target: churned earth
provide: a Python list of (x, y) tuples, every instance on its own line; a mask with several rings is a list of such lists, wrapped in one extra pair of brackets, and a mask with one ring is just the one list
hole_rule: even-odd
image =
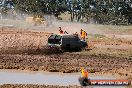
[[(3, 84), (5, 85), (0, 85), (0, 88), (84, 88), (80, 86), (57, 86), (43, 85), (38, 85), (26, 84), (28, 85), (24, 84), (26, 85), (22, 84), (13, 84), (15, 85), (9, 84)], [(125, 88), (132, 88), (132, 86), (128, 86)], [(94, 88), (92, 87), (84, 87), (87, 88)], [(119, 86), (118, 88), (120, 88)], [(101, 87), (100, 86), (100, 88), (101, 88)]]
[(91, 71), (89, 72), (97, 72), (110, 73), (117, 74), (125, 76), (132, 76), (132, 70), (131, 65), (132, 67), (132, 59), (130, 58), (126, 58), (116, 57), (104, 55), (83, 55), (75, 54), (66, 53), (62, 54), (46, 55), (20, 55), (4, 54), (0, 55), (0, 69), (14, 69), (27, 70), (36, 71), (40, 70), (54, 72), (72, 73), (73, 72), (80, 72), (80, 70), (82, 67), (87, 68)]
[(17, 85), (19, 84), (14, 85), (8, 84), (4, 84), (6, 85), (1, 85), (0, 88), (81, 88), (78, 86), (50, 86), (46, 85), (48, 86), (44, 85), (30, 85), (32, 84), (24, 85), (21, 84)]
[[(125, 31), (125, 35), (120, 34), (123, 32), (118, 31), (118, 34), (114, 33), (112, 33), (113, 30), (108, 33), (104, 34), (104, 32), (100, 32), (100, 34), (89, 34), (87, 39), (88, 41), (88, 50), (79, 52), (66, 52), (47, 54), (52, 50), (50, 49), (48, 53), (47, 52), (48, 50), (43, 47), (47, 44), (47, 40), (48, 36), (52, 33), (49, 33), (38, 31), (39, 32), (21, 30), (21, 31), (16, 28), (7, 28), (1, 27), (0, 30), (0, 69), (15, 69), (22, 70), (37, 71), (41, 71), (60, 72), (67, 73), (80, 72), (81, 68), (83, 67), (89, 70), (89, 72), (97, 74), (110, 75), (117, 75), (121, 77), (131, 78), (132, 76), (132, 47), (131, 32), (129, 32), (129, 36)], [(42, 88), (81, 88), (76, 86), (65, 87), (51, 86), (47, 86), (41, 85), (43, 86), (35, 85), (1, 85), (0, 88), (19, 88), (17, 87), (24, 88), (37, 88), (35, 87)], [(57, 50), (58, 49), (53, 49), (52, 51), (56, 52)], [(55, 31), (59, 30), (57, 29), (59, 25), (58, 24)], [(92, 31), (88, 33), (93, 33), (93, 30), (89, 28)], [(70, 28), (74, 28), (72, 26), (72, 24)], [(93, 24), (91, 28), (94, 28)], [(69, 30), (70, 26), (67, 28)], [(75, 26), (74, 29), (77, 25), (73, 25)], [(76, 32), (75, 30), (72, 32)], [(100, 28), (101, 26), (97, 27)], [(80, 28), (78, 31), (79, 32)]]

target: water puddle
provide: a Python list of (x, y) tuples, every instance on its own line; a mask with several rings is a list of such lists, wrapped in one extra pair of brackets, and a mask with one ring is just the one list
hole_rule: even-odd
[[(78, 79), (79, 78), (81, 74), (79, 73), (59, 73), (43, 72), (31, 72), (21, 71), (5, 70), (0, 70), (0, 85), (5, 84), (31, 84), (46, 85), (57, 85), (61, 86), (76, 85), (80, 86)], [(98, 76), (90, 75), (90, 79), (115, 79), (114, 77), (104, 76)], [(106, 88), (105, 86), (93, 86), (95, 87), (91, 87), (94, 88)], [(125, 88), (125, 86), (115, 86), (113, 87), (115, 88)], [(106, 87), (109, 88), (114, 88), (109, 86), (108, 86)]]

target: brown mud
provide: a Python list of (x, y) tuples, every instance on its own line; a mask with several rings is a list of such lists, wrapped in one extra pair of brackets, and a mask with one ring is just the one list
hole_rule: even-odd
[(0, 69), (16, 69), (25, 70), (36, 71), (40, 70), (44, 71), (57, 72), (69, 73), (76, 72), (80, 72), (80, 70), (82, 67), (90, 69), (89, 70), (89, 71), (94, 73), (96, 72), (113, 73), (118, 74), (122, 76), (132, 76), (132, 67), (131, 69), (132, 63), (132, 59), (130, 58), (124, 58), (101, 55), (99, 56), (93, 55), (81, 55), (77, 54), (63, 53), (63, 54), (45, 55), (14, 55), (4, 54), (0, 55)]
[(48, 38), (51, 34), (52, 33), (41, 32), (37, 32), (22, 30), (15, 28), (2, 28), (4, 27), (0, 28), (0, 52), (1, 54), (6, 53), (20, 53), (18, 54), (26, 52), (33, 50), (33, 51), (41, 48), (41, 49), (47, 44), (47, 40)]
[(82, 88), (78, 86), (56, 86), (42, 85), (30, 85), (32, 84), (24, 85), (21, 84), (17, 85), (19, 84), (14, 85), (8, 84), (3, 84), (5, 85), (0, 85), (0, 88)]
[[(130, 57), (124, 58), (126, 57), (119, 57), (102, 54), (98, 54), (98, 55), (95, 54), (89, 55), (70, 53), (62, 53), (49, 55), (45, 55), (45, 51), (51, 51), (51, 49), (48, 50), (43, 47), (47, 44), (47, 42), (48, 36), (52, 34), (51, 33), (41, 32), (37, 32), (22, 30), (18, 30), (14, 28), (3, 28), (3, 26), (0, 30), (0, 69), (16, 69), (23, 70), (38, 71), (38, 70), (54, 72), (61, 72), (65, 73), (80, 72), (81, 67), (87, 68), (91, 71), (89, 72), (97, 73), (101, 73), (99, 72), (105, 73), (120, 74), (118, 75), (125, 76), (132, 76), (132, 67), (131, 69), (132, 63), (132, 58)], [(104, 45), (116, 45), (116, 47), (120, 45), (125, 43), (126, 45), (126, 42), (121, 42), (125, 40), (123, 40), (120, 42), (115, 39), (116, 38), (111, 39), (107, 38), (108, 39), (103, 38), (103, 40), (101, 37), (101, 40), (96, 38), (95, 40), (95, 44), (92, 43), (90, 44), (98, 49), (99, 48), (103, 50)], [(101, 44), (103, 46), (98, 46), (97, 48), (97, 44)], [(57, 50), (58, 49), (54, 49), (53, 52), (56, 52)], [(130, 49), (128, 52), (132, 51), (131, 50), (131, 48), (129, 48)], [(111, 49), (111, 47), (108, 47), (106, 48)], [(124, 50), (127, 50), (125, 47)], [(86, 52), (89, 53), (89, 51)], [(131, 57), (131, 52), (130, 54)], [(112, 43), (111, 41), (112, 39)]]

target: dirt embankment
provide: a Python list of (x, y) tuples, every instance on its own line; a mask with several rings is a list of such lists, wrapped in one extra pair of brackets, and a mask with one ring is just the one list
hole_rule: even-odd
[(26, 51), (29, 52), (32, 50), (34, 51), (34, 50), (42, 48), (47, 44), (47, 40), (49, 35), (50, 35), (50, 33), (40, 32), (35, 32), (18, 30), (14, 28), (0, 28), (0, 53), (21, 53)]
[(92, 55), (86, 55), (70, 54), (64, 53), (66, 54), (52, 55), (17, 55), (0, 55), (0, 69), (14, 69), (27, 70), (36, 71), (40, 70), (54, 72), (64, 72), (62, 73), (80, 72), (81, 67), (88, 68), (89, 68), (90, 72), (98, 72), (109, 73), (118, 74), (122, 76), (132, 76), (132, 67), (131, 69), (132, 63), (132, 59), (130, 58), (122, 58), (102, 55), (98, 56)]

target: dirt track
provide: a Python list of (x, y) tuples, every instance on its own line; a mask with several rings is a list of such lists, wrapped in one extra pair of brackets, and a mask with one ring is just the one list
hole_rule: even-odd
[[(15, 28), (11, 28), (1, 27), (0, 30), (0, 69), (17, 69), (21, 70), (38, 71), (38, 70), (54, 72), (63, 72), (65, 73), (80, 72), (81, 67), (88, 68), (89, 72), (93, 72), (105, 75), (105, 73), (107, 74), (113, 75), (118, 74), (116, 75), (123, 76), (132, 77), (132, 47), (132, 42), (130, 37), (128, 41), (128, 36), (123, 36), (123, 38), (121, 33), (122, 33), (131, 35), (132, 31), (131, 32), (131, 27), (129, 27), (130, 31), (126, 26), (123, 32), (119, 29), (123, 27), (112, 26), (113, 31), (112, 29), (111, 31), (111, 26), (103, 26), (105, 25), (95, 27), (95, 25), (87, 25), (89, 26), (83, 25), (79, 26), (78, 24), (72, 25), (64, 23), (59, 23), (55, 24), (55, 26), (47, 30), (54, 32), (52, 31), (58, 32), (58, 27), (61, 25), (63, 29), (68, 31), (69, 33), (72, 32), (79, 32), (81, 28), (86, 29), (87, 32), (92, 34), (96, 33), (100, 33), (102, 37), (103, 32), (107, 38), (103, 38), (98, 35), (96, 39), (92, 37), (91, 40), (91, 47), (97, 47), (93, 49), (95, 50), (88, 51), (87, 50), (85, 55), (84, 52), (74, 53), (65, 53), (53, 55), (45, 55), (40, 51), (36, 54), (32, 53), (35, 52), (39, 49), (41, 50), (46, 45), (48, 36), (50, 35), (50, 33), (40, 32), (27, 31), (23, 30), (24, 29), (19, 30)], [(79, 88), (81, 87), (74, 86), (66, 87), (38, 85), (1, 85), (0, 88)], [(106, 28), (107, 30), (97, 30), (101, 28), (104, 29)], [(20, 24), (17, 26), (25, 26), (24, 24)], [(111, 53), (115, 53), (115, 56), (111, 56)], [(115, 32), (119, 32), (117, 37)], [(127, 58), (123, 57), (124, 55), (128, 56)], [(90, 42), (89, 36), (88, 35), (88, 39)], [(92, 52), (92, 54), (86, 54), (89, 53)], [(105, 53), (101, 54), (103, 53), (101, 52), (107, 52)], [(11, 21), (11, 23), (13, 22), (15, 21)], [(29, 28), (31, 28), (30, 26), (29, 24)], [(116, 56), (120, 56), (120, 57), (116, 57)], [(107, 49), (104, 51), (102, 50)], [(96, 53), (99, 52), (99, 54)], [(2, 21), (5, 22), (7, 21)], [(127, 29), (128, 31), (125, 30)], [(108, 53), (110, 54), (105, 54)]]
[(50, 33), (40, 32), (34, 32), (22, 30), (18, 30), (14, 28), (0, 28), (0, 53), (19, 53), (32, 50), (36, 50), (44, 47), (47, 43), (48, 35), (49, 37)]
[[(131, 52), (128, 58), (122, 57), (111, 56), (103, 54), (99, 54), (97, 55), (93, 53), (94, 54), (88, 55), (71, 53), (67, 53), (52, 55), (45, 55), (40, 51), (46, 45), (48, 36), (50, 35), (50, 33), (40, 32), (36, 32), (21, 30), (17, 30), (13, 28), (12, 29), (8, 28), (1, 28), (0, 31), (0, 68), (3, 69), (11, 69), (30, 70), (35, 71), (39, 70), (55, 72), (70, 72), (68, 73), (75, 72), (80, 72), (80, 68), (83, 67), (90, 68), (90, 72), (96, 72), (111, 73), (115, 74), (117, 73), (121, 75), (130, 76), (132, 76), (132, 69), (131, 67), (132, 65)], [(125, 43), (126, 45), (126, 42), (121, 41), (121, 42), (112, 39), (106, 38), (108, 39), (98, 39), (97, 42), (98, 44), (107, 45), (116, 45), (116, 47), (123, 43), (124, 44)], [(34, 52), (39, 52), (36, 54), (32, 53)], [(29, 52), (33, 52), (31, 53), (29, 55)], [(96, 44), (91, 44), (94, 45), (98, 45)], [(111, 49), (108, 46), (109, 50)], [(98, 48), (103, 48), (101, 47), (100, 47)], [(97, 51), (96, 48), (95, 51)], [(86, 52), (89, 53), (89, 51)], [(120, 52), (119, 55), (121, 55)]]
[(31, 84), (27, 85), (20, 85), (22, 84), (18, 85), (12, 85), (9, 84), (5, 85), (1, 85), (0, 88), (81, 88), (78, 86), (53, 86), (39, 85), (29, 85)]
[(100, 72), (118, 74), (122, 76), (132, 76), (132, 67), (131, 69), (132, 63), (132, 59), (130, 58), (121, 58), (117, 57), (105, 56), (99, 55), (101, 56), (89, 55), (85, 55), (69, 54), (66, 53), (64, 54), (46, 56), (48, 55), (0, 55), (0, 69), (14, 69), (27, 70), (36, 71), (40, 70), (54, 72), (69, 72), (67, 73), (76, 72), (80, 72), (80, 69), (81, 67), (90, 68), (89, 70), (92, 72)]
[[(50, 86), (46, 85), (48, 86), (42, 85), (33, 85), (27, 84), (29, 85), (23, 85), (19, 84), (18, 86), (18, 84), (14, 85), (8, 84), (4, 84), (6, 85), (1, 85), (0, 88), (82, 88), (79, 86)], [(132, 86), (128, 87), (125, 88), (132, 88)], [(88, 88), (94, 88), (92, 87), (85, 87)]]

